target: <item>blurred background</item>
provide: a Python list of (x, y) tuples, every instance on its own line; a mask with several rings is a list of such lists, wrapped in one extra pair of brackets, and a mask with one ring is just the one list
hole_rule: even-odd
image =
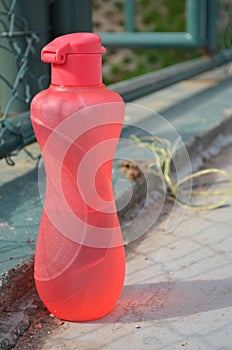
[[(146, 48), (139, 47), (131, 48), (115, 48), (109, 47), (108, 51), (103, 57), (103, 68), (104, 80), (106, 84), (112, 83), (162, 68), (177, 63), (197, 57), (205, 53), (200, 49), (193, 49), (189, 51), (184, 48), (174, 49), (176, 48), (156, 48), (152, 47)], [(186, 1), (182, 0), (174, 2), (171, 0), (160, 0), (156, 1), (148, 0), (138, 0), (135, 2), (136, 10), (134, 21), (134, 30), (137, 32), (184, 32), (186, 24)], [(123, 32), (125, 27), (125, 18), (124, 14), (125, 8), (125, 0), (112, 0), (108, 1), (100, 0), (93, 0), (93, 30), (96, 32)]]

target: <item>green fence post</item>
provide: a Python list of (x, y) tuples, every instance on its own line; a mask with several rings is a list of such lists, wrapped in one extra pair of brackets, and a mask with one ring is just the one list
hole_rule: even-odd
[(66, 34), (74, 32), (92, 32), (92, 0), (55, 0), (51, 5), (51, 11), (52, 33), (53, 37), (55, 37)]
[[(9, 37), (7, 33), (9, 30), (10, 24), (8, 16), (7, 18), (6, 10), (4, 6), (2, 1), (0, 1), (0, 14), (1, 18), (0, 25), (0, 36), (1, 34), (0, 43), (0, 62), (1, 60), (0, 69), (0, 106), (1, 104), (0, 110), (2, 115), (12, 95), (12, 87), (14, 83), (17, 72), (18, 71), (14, 52), (11, 46), (9, 41)], [(26, 107), (26, 103), (16, 100), (15, 99), (13, 107), (13, 111), (23, 111)], [(23, 30), (23, 26), (21, 26), (21, 23), (18, 23), (18, 30)], [(18, 39), (22, 42), (23, 42), (21, 38)], [(3, 36), (5, 32), (7, 36)]]
[(201, 47), (205, 41), (206, 39), (206, 32), (207, 4), (207, 0), (187, 0), (186, 3), (187, 20), (186, 21), (186, 31), (190, 36), (191, 34), (192, 38), (196, 44), (196, 46)]
[(45, 44), (47, 44), (50, 39), (50, 27), (49, 8), (48, 1), (46, 0), (33, 1), (29, 0), (17, 0), (17, 4), (16, 9), (17, 13), (23, 18), (25, 18), (28, 24), (28, 28), (30, 31), (35, 33), (38, 38), (38, 41), (35, 40), (33, 44), (33, 48), (29, 58), (28, 65), (28, 72), (31, 74), (27, 74), (26, 79), (27, 84), (30, 86), (31, 94), (33, 96), (40, 90), (46, 88), (49, 82), (49, 68), (47, 64), (42, 62), (40, 56), (41, 50)]
[[(30, 0), (17, 0), (16, 6), (9, 11), (6, 9), (11, 7), (12, 1), (7, 0), (5, 3), (0, 2), (0, 6), (2, 21), (1, 20), (0, 31), (1, 44), (0, 51), (1, 62), (0, 69), (0, 90), (1, 112), (4, 112), (12, 96), (14, 84), (18, 73), (22, 65), (22, 58), (29, 39), (33, 40), (31, 48), (22, 81), (17, 84), (17, 93), (21, 100), (13, 98), (10, 106), (8, 115), (22, 112), (29, 109), (30, 98), (41, 89), (41, 77), (48, 75), (48, 67), (40, 61), (40, 50), (45, 43), (49, 40), (49, 25), (48, 2), (43, 0), (33, 2)], [(35, 33), (37, 39), (31, 37), (30, 33)], [(9, 15), (12, 10), (13, 16)], [(25, 91), (27, 85), (28, 91)]]
[(209, 53), (213, 53), (216, 51), (216, 47), (217, 27), (217, 0), (207, 0), (207, 44), (206, 49)]
[(133, 0), (125, 0), (125, 31), (128, 32), (134, 32), (135, 30), (135, 1)]

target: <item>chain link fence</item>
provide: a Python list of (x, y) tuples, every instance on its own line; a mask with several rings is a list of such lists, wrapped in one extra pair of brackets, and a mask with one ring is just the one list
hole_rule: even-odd
[[(35, 93), (43, 89), (48, 85), (49, 79), (49, 66), (40, 62), (40, 51), (43, 45), (48, 42), (50, 38), (50, 5), (55, 1), (49, 0), (32, 1), (30, 0), (0, 0), (0, 56), (1, 60), (0, 73), (0, 158), (5, 158), (9, 165), (14, 165), (12, 157), (15, 154), (26, 145), (34, 141), (35, 138), (29, 117), (30, 102)], [(219, 51), (231, 48), (232, 32), (232, 0), (218, 0), (217, 35), (217, 47)]]
[(40, 50), (44, 43), (48, 41), (49, 32), (48, 11), (49, 2), (45, 1), (32, 2), (27, 0), (1, 0), (0, 5), (0, 55), (1, 59), (0, 72), (0, 158), (5, 157), (7, 162), (11, 165), (13, 165), (12, 155), (29, 143), (35, 140), (29, 117), (30, 102), (35, 93), (44, 88), (48, 85), (49, 77), (48, 67), (40, 62)]

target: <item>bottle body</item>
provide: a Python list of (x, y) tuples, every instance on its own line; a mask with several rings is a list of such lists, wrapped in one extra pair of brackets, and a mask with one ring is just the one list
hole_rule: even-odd
[(103, 85), (92, 87), (63, 87), (51, 85), (48, 89), (38, 94), (33, 100), (31, 106), (31, 117), (34, 130), (43, 156), (46, 174), (46, 193), (36, 248), (34, 277), (39, 296), (51, 313), (58, 317), (72, 321), (83, 321), (95, 319), (103, 316), (111, 311), (117, 302), (123, 286), (125, 270), (125, 262), (124, 249), (120, 227), (114, 201), (111, 178), (113, 157), (122, 126), (124, 114), (124, 106), (120, 96)]

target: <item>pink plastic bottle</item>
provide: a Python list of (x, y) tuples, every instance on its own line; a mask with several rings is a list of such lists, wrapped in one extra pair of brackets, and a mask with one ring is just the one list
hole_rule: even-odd
[(75, 321), (83, 321), (97, 319), (109, 313), (114, 307), (122, 290), (125, 271), (125, 259), (123, 242), (112, 190), (112, 164), (124, 117), (124, 105), (120, 95), (106, 88), (102, 83), (101, 58), (103, 49), (99, 35), (91, 33), (75, 33), (58, 37), (43, 48), (41, 56), (43, 61), (52, 64), (51, 86), (35, 96), (31, 105), (31, 120), (43, 156), (46, 174), (46, 193), (36, 248), (34, 274), (37, 290), (41, 299), (51, 313), (63, 319)]

